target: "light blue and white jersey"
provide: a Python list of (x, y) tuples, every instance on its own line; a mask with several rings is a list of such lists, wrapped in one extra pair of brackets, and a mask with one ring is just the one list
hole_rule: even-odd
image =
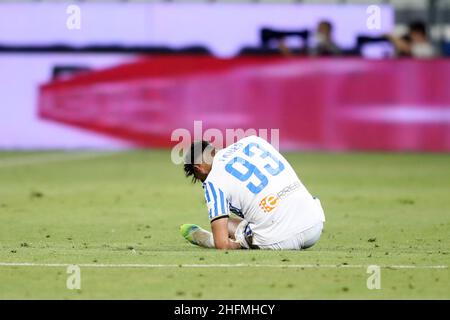
[(224, 193), (220, 188), (216, 186), (211, 182), (207, 182), (202, 184), (205, 194), (205, 198), (208, 205), (209, 218), (211, 222), (216, 219), (223, 217), (228, 217), (229, 209), (230, 205)]
[(323, 212), (319, 201), (313, 198), (301, 182), (293, 169), (284, 157), (270, 144), (264, 139), (255, 136), (251, 136), (242, 139), (224, 149), (217, 152), (214, 158), (211, 171), (203, 184), (210, 222), (227, 216), (232, 212), (242, 217), (249, 222), (253, 233), (253, 241), (256, 245), (270, 244), (282, 241), (311, 227), (320, 221), (325, 221)]

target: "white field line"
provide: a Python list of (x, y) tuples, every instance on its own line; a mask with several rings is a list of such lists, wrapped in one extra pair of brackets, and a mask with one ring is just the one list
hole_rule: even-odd
[[(350, 265), (328, 264), (316, 265), (318, 264), (285, 264), (287, 265), (279, 264), (96, 264), (82, 264), (76, 264), (78, 267), (95, 268), (146, 268), (150, 269), (155, 268), (304, 268), (315, 269), (346, 268), (366, 268), (370, 265)], [(66, 263), (50, 263), (8, 262), (0, 262), (0, 267), (66, 267), (74, 264)], [(381, 268), (398, 269), (448, 269), (448, 265), (377, 265)]]
[(12, 157), (4, 159), (0, 159), (0, 168), (23, 166), (41, 164), (69, 161), (79, 160), (83, 160), (92, 159), (100, 157), (113, 155), (119, 152), (115, 151), (95, 152), (85, 151), (79, 152), (64, 152), (45, 154), (24, 156), (16, 157)]

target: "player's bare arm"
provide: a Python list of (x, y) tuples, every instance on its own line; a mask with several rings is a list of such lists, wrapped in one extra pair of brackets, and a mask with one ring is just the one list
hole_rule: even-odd
[(218, 219), (212, 222), (211, 226), (215, 247), (217, 249), (241, 249), (240, 244), (230, 239), (229, 234), (229, 222), (227, 217), (222, 219)]

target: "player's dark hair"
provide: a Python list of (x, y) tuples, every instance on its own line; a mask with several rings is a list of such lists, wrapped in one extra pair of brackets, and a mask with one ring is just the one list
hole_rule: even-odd
[(185, 156), (184, 165), (184, 172), (186, 177), (192, 177), (192, 183), (196, 183), (199, 179), (195, 175), (194, 164), (201, 163), (202, 155), (206, 148), (211, 147), (211, 144), (207, 141), (203, 140), (201, 141), (196, 141), (192, 143)]

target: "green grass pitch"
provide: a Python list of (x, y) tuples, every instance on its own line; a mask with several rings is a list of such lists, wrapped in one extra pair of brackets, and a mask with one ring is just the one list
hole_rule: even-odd
[[(179, 234), (179, 224), (195, 223), (208, 228), (207, 214), (201, 188), (184, 178), (181, 167), (171, 164), (169, 151), (125, 151), (93, 158), (72, 158), (72, 154), (0, 152), (0, 299), (9, 299), (227, 299), (363, 299), (450, 298), (450, 155), (442, 154), (287, 153), (287, 157), (310, 192), (321, 199), (327, 220), (321, 240), (313, 248), (303, 251), (218, 251), (198, 248), (187, 243)], [(45, 265), (52, 264), (90, 264), (104, 267), (81, 266), (81, 290), (66, 289), (66, 267)], [(381, 289), (369, 290), (366, 285), (368, 265), (381, 265)], [(128, 267), (121, 264), (163, 265), (159, 267)], [(194, 267), (185, 265), (211, 265), (224, 264), (220, 267)], [(39, 264), (32, 266), (15, 265), (23, 262)], [(441, 268), (428, 268), (423, 266), (448, 266)], [(67, 160), (56, 161), (59, 155)]]

